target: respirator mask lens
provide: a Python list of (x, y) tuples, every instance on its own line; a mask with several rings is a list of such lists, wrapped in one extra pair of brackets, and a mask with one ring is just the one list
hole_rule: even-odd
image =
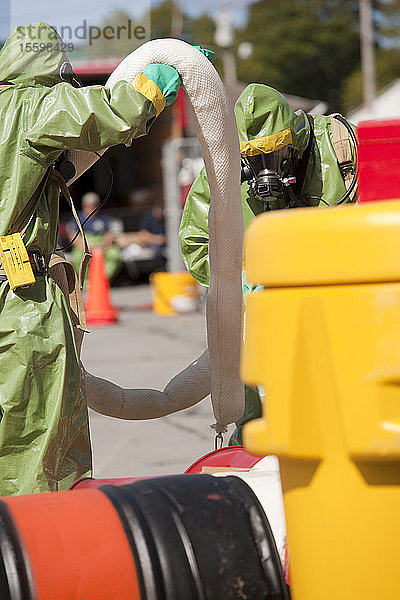
[(289, 156), (289, 147), (286, 147), (267, 154), (263, 153), (253, 156), (242, 158), (242, 182), (247, 180), (255, 196), (265, 202), (272, 203), (279, 200), (283, 197), (287, 183), (282, 178), (288, 174), (291, 162)]
[(289, 154), (289, 147), (287, 146), (283, 148), (267, 154), (264, 153), (247, 157), (250, 166), (255, 174), (258, 175), (260, 171), (267, 170), (276, 173), (279, 177), (285, 173), (285, 168)]

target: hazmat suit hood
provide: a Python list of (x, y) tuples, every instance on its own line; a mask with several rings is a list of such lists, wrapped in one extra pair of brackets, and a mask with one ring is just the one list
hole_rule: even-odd
[[(242, 157), (256, 157), (263, 153), (270, 153), (288, 146), (297, 150), (299, 155), (303, 155), (311, 139), (304, 179), (298, 197), (305, 206), (320, 206), (333, 205), (341, 199), (347, 190), (340, 170), (333, 142), (331, 119), (324, 115), (314, 115), (312, 119), (313, 125), (313, 134), (306, 114), (301, 110), (294, 112), (283, 95), (274, 89), (265, 85), (254, 83), (247, 86), (237, 100), (235, 107), (235, 112)], [(205, 169), (201, 170), (189, 192), (184, 207), (179, 231), (181, 251), (186, 266), (195, 279), (201, 284), (208, 286), (210, 279), (208, 235), (209, 237), (208, 214), (210, 203), (210, 190)], [(259, 214), (265, 211), (265, 205), (256, 198), (246, 180), (241, 183), (241, 193), (244, 228)], [(287, 196), (271, 205), (271, 210), (283, 209), (291, 199)], [(259, 416), (260, 405), (258, 400), (252, 416)], [(246, 400), (246, 421), (247, 421), (250, 394)], [(249, 291), (248, 286), (244, 283), (244, 290)]]
[(294, 112), (285, 97), (275, 89), (265, 85), (255, 83), (247, 86), (240, 95), (235, 105), (235, 112), (242, 156), (254, 156), (258, 154), (272, 152), (288, 146), (295, 148), (301, 156), (307, 147), (310, 134), (310, 126), (304, 111), (300, 110)]
[(29, 26), (19, 26), (11, 34), (0, 53), (0, 79), (13, 84), (0, 87), (0, 235), (6, 237), (1, 242), (10, 248), (9, 257), (14, 256), (19, 277), (21, 263), (15, 238), (10, 240), (9, 234), (20, 233), (34, 269), (35, 283), (13, 289), (3, 275), (0, 284), (0, 371), (4, 374), (0, 379), (0, 496), (69, 489), (74, 480), (91, 475), (91, 450), (85, 389), (79, 357), (79, 342), (83, 326), (81, 302), (71, 267), (58, 255), (54, 256), (59, 230), (59, 187), (53, 165), (61, 152), (71, 150), (97, 152), (118, 144), (130, 144), (133, 139), (146, 134), (156, 116), (156, 109), (151, 99), (127, 81), (120, 81), (110, 90), (101, 86), (88, 86), (77, 90), (72, 73), (65, 72), (65, 83), (60, 75), (60, 66), (68, 60), (62, 42), (55, 29), (42, 22)]
[[(41, 86), (50, 87), (62, 81), (60, 74), (60, 67), (65, 62), (69, 62), (68, 55), (63, 51), (64, 43), (54, 28), (46, 23), (40, 22), (28, 25), (19, 25), (10, 34), (0, 52), (0, 80), (28, 86)], [(38, 51), (31, 49), (34, 43), (38, 44)]]

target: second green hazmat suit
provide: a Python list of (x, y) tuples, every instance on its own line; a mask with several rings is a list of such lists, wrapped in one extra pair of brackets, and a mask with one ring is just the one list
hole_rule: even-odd
[[(84, 228), (87, 241), (91, 250), (97, 247), (101, 248), (103, 253), (105, 270), (108, 280), (112, 280), (118, 273), (122, 265), (121, 251), (118, 245), (114, 243), (114, 237), (110, 229), (110, 224), (108, 218), (97, 212), (85, 223)], [(73, 218), (67, 225), (67, 230), (73, 244), (70, 250), (69, 259), (73, 265), (78, 274), (84, 250), (80, 236), (74, 239), (78, 229), (77, 224)], [(78, 217), (81, 223), (88, 219), (89, 215), (99, 207), (100, 197), (96, 192), (86, 192), (81, 199), (81, 209), (78, 213)], [(85, 283), (87, 285), (87, 276)]]
[[(279, 151), (287, 147), (296, 151), (299, 159), (306, 151), (309, 156), (299, 195), (300, 205), (313, 206), (331, 205), (340, 200), (346, 191), (345, 181), (340, 170), (333, 143), (330, 117), (316, 114), (313, 118), (313, 134), (307, 115), (301, 110), (293, 111), (285, 97), (276, 90), (268, 86), (260, 84), (250, 84), (242, 92), (235, 105), (235, 111), (242, 157), (250, 158)], [(208, 249), (208, 211), (210, 203), (210, 191), (204, 167), (190, 189), (183, 212), (180, 228), (180, 238), (181, 250), (186, 266), (195, 279), (202, 285), (208, 285), (210, 276)], [(246, 405), (244, 416), (237, 424), (237, 429), (230, 443), (242, 443), (241, 433), (244, 423), (261, 415), (261, 405), (257, 388), (245, 387)], [(241, 194), (244, 223), (245, 228), (251, 220), (266, 209), (265, 204), (254, 195), (246, 180), (241, 186)], [(290, 199), (286, 191), (282, 198), (270, 205), (267, 209), (280, 209), (286, 207)], [(245, 295), (257, 289), (247, 285), (244, 271), (243, 282), (243, 290)], [(296, 164), (293, 172), (296, 176)]]
[[(20, 231), (30, 257), (40, 258), (42, 268), (36, 270), (36, 283), (12, 290), (5, 275), (0, 276), (0, 433), (0, 496), (67, 489), (73, 481), (91, 473), (91, 455), (87, 409), (80, 364), (74, 336), (74, 329), (64, 295), (55, 281), (50, 277), (48, 267), (50, 257), (55, 250), (58, 232), (59, 188), (49, 175), (55, 161), (63, 151), (70, 149), (96, 151), (121, 143), (128, 145), (138, 136), (145, 135), (159, 112), (176, 98), (181, 78), (174, 68), (163, 65), (153, 65), (150, 74), (142, 73), (132, 82), (120, 81), (111, 90), (99, 85), (78, 88), (62, 80), (60, 66), (69, 59), (62, 50), (63, 44), (55, 30), (47, 24), (39, 23), (28, 26), (19, 26), (8, 37), (0, 53), (0, 76), (5, 87), (0, 87), (0, 236)], [(37, 199), (34, 212), (25, 219), (21, 219), (28, 202), (35, 194)], [(43, 51), (32, 51), (32, 42), (43, 44)]]

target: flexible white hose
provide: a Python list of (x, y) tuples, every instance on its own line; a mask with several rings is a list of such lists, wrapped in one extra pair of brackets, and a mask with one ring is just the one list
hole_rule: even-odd
[[(223, 85), (214, 67), (200, 51), (180, 40), (164, 39), (146, 43), (125, 58), (112, 74), (107, 82), (107, 87), (111, 87), (120, 80), (132, 81), (149, 63), (163, 63), (175, 67), (181, 76), (196, 117), (211, 194), (209, 217), (209, 238), (210, 284), (207, 299), (207, 329), (211, 366), (211, 393), (217, 432), (224, 431), (227, 425), (240, 418), (244, 410), (244, 392), (239, 373), (242, 314), (242, 297), (241, 282), (243, 223), (240, 193), (240, 156), (236, 122)], [(93, 154), (85, 152), (71, 152), (69, 157), (75, 164), (78, 176), (95, 162)], [(182, 395), (181, 405), (185, 398), (190, 406), (185, 377), (181, 377), (182, 388), (174, 393)]]
[[(158, 418), (192, 406), (200, 401), (210, 393), (210, 374), (209, 355), (207, 349), (203, 354), (172, 379), (162, 391), (151, 389), (125, 389), (111, 382), (84, 372), (88, 406), (97, 412), (108, 416), (117, 416), (121, 419), (134, 420), (140, 420)], [(187, 393), (183, 395), (182, 390), (187, 387)]]
[[(93, 375), (82, 369), (86, 394), (87, 403), (90, 408), (104, 415), (129, 420), (140, 420), (158, 418), (176, 412), (194, 405), (210, 394), (210, 364), (209, 353), (206, 349), (199, 357), (174, 377), (170, 381), (162, 391), (154, 389), (125, 389), (109, 381)], [(70, 304), (70, 294), (71, 290), (63, 262), (50, 265), (49, 273), (64, 294), (72, 323), (76, 323), (80, 320)], [(83, 334), (81, 329), (74, 327), (75, 344), (78, 356), (80, 356)]]

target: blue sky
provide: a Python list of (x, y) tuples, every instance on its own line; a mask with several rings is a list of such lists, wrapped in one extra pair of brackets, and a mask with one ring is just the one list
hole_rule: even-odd
[[(102, 21), (111, 12), (118, 9), (123, 9), (130, 13), (133, 18), (139, 19), (150, 6), (156, 6), (162, 0), (70, 0), (63, 2), (56, 2), (52, 0), (0, 0), (1, 7), (0, 12), (0, 34), (2, 38), (8, 29), (22, 23), (28, 23), (41, 20), (49, 22), (58, 28), (62, 25), (67, 25), (74, 28), (82, 24), (84, 18), (90, 24), (95, 25)], [(246, 21), (247, 6), (256, 0), (195, 0), (183, 0), (184, 11), (194, 16), (207, 13), (213, 16), (225, 5), (229, 4), (232, 8), (232, 12), (235, 24), (240, 25)]]

